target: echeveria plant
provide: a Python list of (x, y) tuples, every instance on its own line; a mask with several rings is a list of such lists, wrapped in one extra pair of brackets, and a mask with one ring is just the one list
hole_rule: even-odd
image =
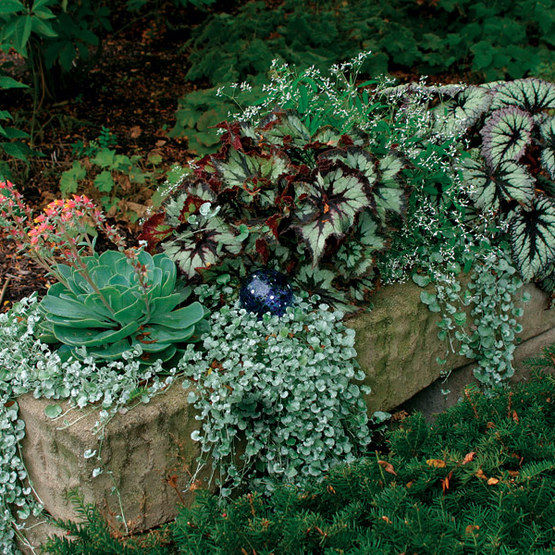
[[(200, 303), (195, 302), (186, 307), (178, 308), (191, 292), (188, 288), (177, 288), (177, 271), (174, 263), (165, 255), (152, 256), (140, 249), (125, 249), (124, 239), (106, 221), (105, 217), (86, 196), (75, 196), (71, 199), (56, 199), (36, 218), (12, 183), (0, 183), (0, 221), (19, 248), (45, 268), (58, 282), (51, 286), (40, 304), (44, 319), (41, 328), (41, 339), (48, 343), (61, 343), (60, 354), (71, 355), (81, 360), (88, 356), (103, 361), (120, 359), (125, 352), (140, 347), (143, 353), (142, 362), (151, 363), (157, 360), (167, 361), (175, 355), (180, 345), (196, 339), (200, 330), (207, 326), (205, 318), (207, 312)], [(95, 241), (99, 228), (119, 247), (119, 251), (107, 251), (99, 256), (95, 251)]]
[(57, 270), (64, 278), (65, 283), (57, 283), (50, 288), (40, 304), (45, 320), (42, 325), (42, 339), (47, 343), (59, 342), (63, 344), (58, 352), (68, 352), (80, 360), (90, 355), (99, 360), (113, 360), (121, 358), (126, 351), (140, 347), (143, 352), (142, 361), (148, 364), (159, 359), (165, 362), (173, 357), (178, 350), (179, 345), (198, 338), (198, 333), (206, 324), (205, 317), (207, 312), (198, 301), (182, 308), (176, 308), (190, 295), (190, 288), (176, 289), (177, 272), (175, 265), (166, 255), (160, 254), (152, 256), (142, 250), (133, 260), (128, 254), (117, 251), (107, 251), (99, 256), (83, 257), (81, 261), (87, 271), (66, 265), (58, 265)]

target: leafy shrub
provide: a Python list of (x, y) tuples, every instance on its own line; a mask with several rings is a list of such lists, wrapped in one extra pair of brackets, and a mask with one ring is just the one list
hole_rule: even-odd
[[(326, 267), (330, 281), (336, 277), (346, 283), (353, 281), (361, 299), (369, 285), (365, 278), (371, 271), (374, 252), (384, 249), (389, 232), (390, 214), (403, 214), (405, 194), (400, 176), (404, 163), (399, 154), (390, 148), (382, 157), (376, 156), (363, 134), (342, 135), (330, 128), (322, 128), (312, 134), (294, 111), (274, 112), (259, 128), (237, 124), (225, 125), (221, 151), (197, 162), (194, 172), (173, 192), (164, 209), (145, 222), (141, 239), (147, 240), (151, 248), (161, 242), (165, 252), (178, 264), (187, 277), (192, 278), (200, 271), (231, 271), (242, 276), (250, 266), (279, 260), (280, 267), (310, 280), (316, 266)], [(342, 297), (338, 287), (330, 294)], [(352, 245), (353, 255), (347, 245)]]
[[(194, 385), (188, 399), (200, 413), (202, 425), (199, 431), (193, 432), (192, 438), (200, 442), (204, 453), (202, 462), (211, 462), (224, 495), (233, 487), (249, 485), (270, 489), (285, 481), (300, 484), (312, 479), (320, 479), (333, 466), (342, 461), (354, 460), (356, 453), (370, 441), (365, 405), (361, 392), (369, 393), (369, 388), (356, 386), (351, 380), (362, 380), (365, 376), (359, 369), (354, 348), (354, 331), (346, 328), (341, 321), (343, 314), (314, 299), (299, 300), (280, 317), (266, 313), (260, 320), (256, 314), (248, 313), (236, 303), (213, 313), (210, 332), (203, 340), (204, 352), (188, 349), (178, 366)], [(191, 385), (185, 380), (184, 387)]]
[(74, 145), (74, 152), (85, 156), (73, 161), (71, 168), (63, 172), (60, 179), (60, 191), (62, 196), (67, 197), (77, 192), (86, 193), (99, 203), (108, 216), (133, 225), (146, 213), (148, 201), (154, 190), (158, 179), (162, 173), (158, 166), (162, 158), (155, 151), (145, 158), (139, 155), (127, 155), (118, 153), (113, 147), (115, 138), (104, 131), (97, 141), (92, 141), (86, 146), (81, 142)]
[(250, 2), (240, 7), (236, 14), (215, 13), (200, 27), (194, 31), (191, 41), (191, 67), (187, 77), (193, 80), (207, 79), (213, 84), (244, 81), (250, 76), (264, 72), (274, 57), (303, 68), (313, 65), (320, 68), (356, 54), (360, 49), (369, 50), (378, 54), (366, 65), (367, 72), (376, 74), (400, 67), (409, 68), (418, 67), (421, 73), (443, 72), (455, 67), (462, 73), (471, 69), (489, 79), (522, 77), (538, 65), (541, 55), (554, 47), (551, 32), (554, 20), (551, 0), (540, 4), (526, 0), (516, 4), (507, 0), (494, 5), (466, 0), (456, 3), (448, 1), (419, 4), (395, 1), (380, 7), (379, 13), (374, 3), (360, 0), (347, 4), (331, 1), (315, 4), (308, 1), (298, 2), (288, 0), (269, 10), (265, 2)]
[[(99, 31), (112, 29), (108, 18), (110, 10), (103, 2), (94, 2), (90, 0), (83, 0), (77, 3), (58, 0), (36, 0), (29, 2), (18, 0), (7, 0), (0, 11), (0, 18), (3, 22), (0, 38), (0, 48), (5, 49), (12, 47), (27, 60), (33, 75), (33, 86), (37, 90), (40, 75), (43, 84), (48, 82), (52, 88), (55, 81), (48, 76), (56, 66), (67, 72), (70, 70), (75, 59), (86, 60), (90, 57), (89, 47), (97, 47), (99, 43)], [(39, 97), (41, 91), (34, 90), (35, 100)]]
[[(454, 71), (461, 75), (471, 70), (477, 80), (517, 78), (539, 71), (552, 57), (555, 18), (552, 0), (541, 3), (525, 0), (516, 3), (506, 0), (494, 4), (467, 0), (416, 3), (395, 1), (376, 9), (376, 3), (362, 0), (346, 3), (332, 1), (318, 2), (288, 0), (269, 9), (265, 2), (247, 2), (234, 13), (214, 13), (200, 26), (194, 30), (190, 42), (190, 69), (187, 77), (192, 80), (207, 80), (213, 86), (231, 82), (248, 82), (259, 87), (263, 83), (266, 69), (275, 58), (302, 69), (312, 66), (321, 69), (355, 55), (361, 50), (371, 51), (375, 54), (366, 60), (363, 69), (366, 74), (376, 75), (400, 68), (414, 70), (426, 75)], [(201, 105), (220, 113), (225, 108), (211, 91), (196, 91), (181, 99), (174, 133), (188, 135), (194, 148), (198, 148), (189, 119), (202, 121), (196, 125), (204, 143), (209, 129), (203, 123), (207, 118)], [(184, 116), (195, 111), (196, 116)]]
[[(23, 140), (28, 139), (29, 134), (13, 126), (2, 123), (0, 126), (0, 149), (6, 156), (27, 162), (28, 157), (33, 152)], [(0, 90), (19, 89), (28, 88), (25, 84), (19, 82), (4, 74), (0, 70)], [(12, 178), (12, 173), (10, 169), (10, 165), (4, 160), (0, 160), (0, 179), (6, 180)], [(12, 115), (8, 110), (0, 110), (0, 122), (8, 122), (14, 119)]]

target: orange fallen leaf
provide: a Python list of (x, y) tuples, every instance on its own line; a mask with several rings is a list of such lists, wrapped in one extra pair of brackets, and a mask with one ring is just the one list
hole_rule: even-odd
[(392, 522), (388, 517), (384, 515), (380, 518), (385, 521), (388, 524), (392, 524)]
[(464, 458), (462, 464), (464, 465), (474, 460), (475, 452), (469, 452)]
[(476, 472), (476, 476), (483, 479), (487, 479), (487, 478), (484, 473), (482, 469), (480, 469)]
[(426, 461), (429, 466), (437, 468), (445, 468), (446, 464), (444, 460), (438, 459), (429, 459)]
[(489, 478), (487, 482), (488, 485), (495, 485), (499, 483), (499, 479), (492, 477), (493, 478)]
[(449, 489), (450, 485), (450, 480), (452, 477), (453, 472), (450, 472), (448, 476), (445, 479), (441, 480), (443, 493), (444, 493)]
[(477, 525), (468, 525), (465, 529), (465, 533), (468, 534), (473, 534), (479, 530), (481, 526)]
[(392, 464), (382, 460), (378, 460), (378, 464), (383, 467), (385, 471), (394, 475), (397, 475), (393, 468)]

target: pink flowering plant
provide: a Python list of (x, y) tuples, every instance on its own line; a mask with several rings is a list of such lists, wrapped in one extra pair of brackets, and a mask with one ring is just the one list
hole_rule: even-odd
[(108, 239), (121, 249), (125, 248), (125, 241), (115, 228), (108, 224), (104, 215), (88, 197), (75, 195), (70, 199), (57, 199), (51, 202), (39, 216), (33, 217), (32, 209), (25, 203), (22, 196), (10, 181), (0, 182), (0, 224), (9, 237), (14, 240), (18, 248), (32, 258), (59, 281), (64, 283), (64, 276), (57, 271), (57, 264), (61, 259), (72, 265), (78, 265), (85, 271), (81, 258), (85, 248), (90, 256), (94, 254), (94, 246), (98, 229), (103, 230)]
[[(0, 223), (19, 248), (34, 259), (57, 280), (41, 301), (40, 306), (44, 318), (39, 328), (40, 338), (44, 342), (58, 345), (58, 353), (65, 358), (73, 357), (80, 360), (90, 357), (100, 361), (120, 360), (130, 351), (138, 352), (143, 363), (150, 364), (158, 360), (169, 362), (182, 351), (181, 346), (198, 338), (199, 332), (207, 327), (205, 317), (208, 313), (201, 304), (196, 302), (180, 307), (190, 294), (190, 288), (178, 286), (176, 265), (164, 254), (152, 256), (142, 249), (125, 249), (125, 241), (115, 228), (108, 224), (104, 215), (88, 197), (74, 195), (72, 199), (54, 200), (36, 218), (12, 183), (4, 182), (0, 184)], [(94, 251), (99, 229), (119, 248), (98, 254)]]

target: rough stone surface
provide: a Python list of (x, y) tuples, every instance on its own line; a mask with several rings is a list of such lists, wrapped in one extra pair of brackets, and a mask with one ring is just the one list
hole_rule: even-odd
[[(421, 288), (411, 282), (387, 286), (373, 294), (373, 309), (348, 321), (347, 325), (356, 330), (356, 347), (359, 361), (366, 375), (365, 383), (373, 389), (367, 400), (370, 413), (377, 410), (389, 411), (400, 405), (439, 378), (442, 370), (451, 370), (468, 365), (468, 359), (447, 351), (447, 343), (437, 338), (439, 314), (430, 312), (420, 300)], [(555, 309), (547, 311), (548, 297), (536, 287), (529, 284), (524, 288), (531, 296), (531, 300), (523, 305), (524, 315), (521, 320), (524, 330), (520, 337), (525, 341), (555, 327)], [(442, 367), (437, 362), (438, 357), (448, 360)], [(433, 293), (433, 288), (429, 286), (428, 291)]]
[[(435, 416), (453, 406), (463, 397), (465, 388), (471, 383), (478, 383), (473, 374), (473, 370), (478, 365), (471, 363), (452, 371), (447, 380), (439, 379), (433, 382), (430, 386), (419, 392), (398, 408), (411, 412), (418, 411), (423, 413), (428, 419), (433, 420)], [(514, 361), (515, 373), (511, 381), (515, 382), (529, 379), (531, 375), (530, 368), (524, 363), (527, 359), (538, 356), (542, 349), (555, 343), (555, 328), (552, 328), (521, 343), (515, 351), (515, 357)]]
[(85, 449), (99, 450), (99, 438), (91, 432), (99, 414), (95, 411), (85, 416), (79, 411), (70, 411), (64, 418), (77, 421), (69, 426), (64, 426), (62, 417), (53, 421), (45, 415), (44, 410), (52, 401), (34, 399), (30, 394), (19, 398), (20, 413), (26, 424), (26, 435), (22, 444), (23, 456), (34, 487), (48, 512), (55, 518), (76, 519), (74, 507), (67, 497), (68, 492), (77, 488), (87, 503), (95, 503), (111, 524), (122, 531), (120, 501), (129, 531), (146, 530), (171, 520), (176, 516), (178, 505), (191, 503), (193, 494), (183, 492), (189, 477), (196, 467), (196, 459), (200, 453), (198, 445), (190, 439), (191, 432), (198, 428), (194, 410), (186, 403), (187, 391), (176, 382), (168, 391), (112, 419), (106, 429), (101, 453), (104, 472), (95, 478), (91, 477), (93, 469), (100, 465), (96, 457), (84, 458)]

